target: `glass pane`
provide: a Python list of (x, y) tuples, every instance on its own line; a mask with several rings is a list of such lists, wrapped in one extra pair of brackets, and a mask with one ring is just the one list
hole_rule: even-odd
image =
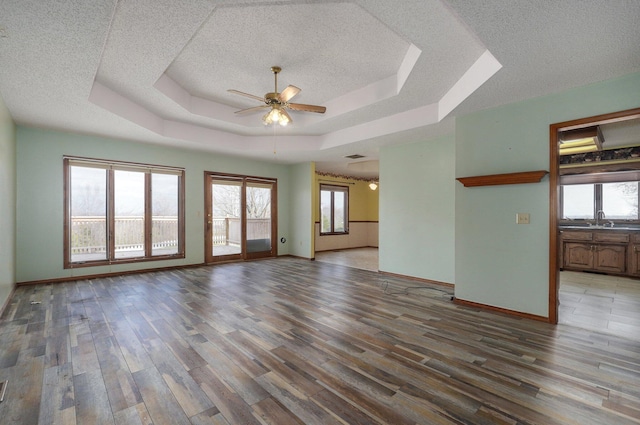
[(345, 219), (345, 213), (346, 201), (345, 203), (346, 193), (344, 192), (334, 192), (334, 232), (346, 232)]
[(321, 233), (331, 232), (331, 218), (332, 214), (331, 207), (331, 191), (321, 191), (320, 198), (320, 213), (321, 211), (320, 229)]
[(169, 255), (178, 253), (178, 209), (179, 201), (178, 192), (179, 176), (167, 174), (152, 174), (152, 255)]
[(621, 182), (619, 183), (608, 183), (602, 184), (602, 204), (606, 219), (612, 219), (638, 220), (638, 182)]
[(211, 211), (213, 212), (212, 223), (212, 255), (215, 256), (241, 254), (242, 229), (241, 216), (241, 183), (218, 181), (212, 182), (212, 200)]
[(594, 184), (585, 184), (583, 185), (567, 185), (563, 186), (563, 219), (594, 219)]
[(145, 211), (145, 176), (143, 172), (114, 170), (114, 197), (115, 219), (114, 225), (115, 243), (115, 259), (138, 257), (143, 257), (145, 253), (144, 215)]
[(106, 218), (107, 170), (103, 169), (72, 166), (69, 168), (70, 177), (70, 262), (80, 262), (102, 260), (107, 258)]
[(246, 212), (247, 252), (258, 252), (271, 251), (271, 186), (248, 183), (246, 189)]

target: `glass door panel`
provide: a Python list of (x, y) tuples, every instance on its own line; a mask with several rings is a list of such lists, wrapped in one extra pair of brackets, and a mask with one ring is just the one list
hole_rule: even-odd
[(242, 182), (221, 180), (213, 180), (211, 186), (211, 235), (212, 257), (231, 256), (239, 256), (242, 252), (242, 245), (243, 235), (241, 210), (242, 188)]
[[(265, 256), (264, 254), (270, 255), (272, 250), (272, 237), (271, 202), (272, 184), (259, 183), (248, 181), (246, 185), (246, 250), (247, 254), (254, 254), (249, 257)], [(256, 254), (261, 252), (262, 255)]]
[(206, 217), (205, 262), (210, 263), (222, 261), (253, 259), (278, 255), (274, 241), (276, 232), (275, 226), (276, 214), (274, 204), (276, 200), (276, 181), (272, 180), (231, 175), (209, 173), (205, 174), (207, 189), (205, 193)]

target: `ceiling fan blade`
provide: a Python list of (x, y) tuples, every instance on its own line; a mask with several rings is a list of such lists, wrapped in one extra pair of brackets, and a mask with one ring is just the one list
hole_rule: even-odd
[(236, 111), (235, 110), (235, 114), (242, 114), (254, 112), (269, 107), (269, 105), (260, 105), (262, 106), (258, 106), (240, 110)]
[(278, 97), (278, 100), (283, 103), (285, 103), (292, 98), (298, 94), (301, 90), (301, 89), (295, 86), (289, 85), (282, 91)]
[(262, 97), (257, 96), (253, 95), (247, 93), (232, 89), (229, 89), (228, 92), (236, 94), (247, 97), (253, 99), (263, 102), (266, 100)]
[(312, 105), (293, 103), (288, 103), (288, 108), (293, 110), (320, 113), (325, 113), (326, 109), (326, 107), (322, 106)]

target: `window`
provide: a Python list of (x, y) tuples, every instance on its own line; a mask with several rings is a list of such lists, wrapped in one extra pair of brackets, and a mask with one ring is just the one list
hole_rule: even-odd
[(326, 185), (320, 184), (320, 234), (348, 234), (348, 206), (349, 192), (348, 187)]
[(640, 221), (638, 212), (639, 196), (638, 186), (639, 182), (635, 181), (622, 182), (565, 185), (561, 186), (562, 220), (595, 220), (597, 212), (602, 211), (605, 217), (603, 222), (620, 220), (629, 221)]
[(184, 169), (76, 158), (64, 158), (65, 182), (65, 268), (172, 258), (184, 258), (184, 195)]

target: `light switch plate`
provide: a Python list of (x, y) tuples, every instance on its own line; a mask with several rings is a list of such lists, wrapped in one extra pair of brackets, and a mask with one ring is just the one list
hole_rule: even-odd
[(529, 213), (517, 213), (516, 216), (516, 224), (529, 224), (530, 222), (530, 217)]

